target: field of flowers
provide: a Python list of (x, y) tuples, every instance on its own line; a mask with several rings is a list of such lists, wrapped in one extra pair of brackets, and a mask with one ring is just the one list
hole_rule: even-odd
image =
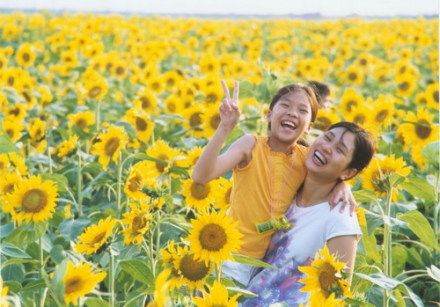
[[(219, 123), (218, 107), (223, 95), (220, 80), (225, 79), (230, 86), (239, 79), (242, 117), (227, 144), (246, 133), (264, 134), (266, 129), (265, 115), (273, 91), (288, 83), (315, 80), (331, 85), (333, 108), (319, 112), (314, 128), (315, 135), (339, 120), (353, 121), (365, 127), (376, 137), (377, 155), (362, 176), (351, 184), (359, 205), (358, 213), (364, 234), (359, 245), (351, 297), (345, 301), (362, 306), (438, 306), (440, 289), (439, 210), (439, 140), (438, 21), (420, 18), (383, 20), (343, 19), (329, 21), (275, 20), (221, 20), (81, 14), (52, 15), (15, 13), (0, 15), (0, 220), (1, 256), (0, 306), (223, 306), (231, 306), (252, 295), (221, 275), (220, 264), (239, 248), (240, 235), (224, 212), (228, 207), (231, 184), (230, 174), (204, 185), (195, 184), (190, 177), (195, 162)], [(319, 291), (327, 297), (332, 290), (321, 283)], [(245, 257), (236, 256), (237, 261), (253, 262)]]

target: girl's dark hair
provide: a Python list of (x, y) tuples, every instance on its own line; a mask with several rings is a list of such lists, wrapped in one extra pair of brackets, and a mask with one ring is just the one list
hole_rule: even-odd
[(312, 81), (308, 81), (308, 86), (309, 86), (313, 89), (320, 107), (324, 107), (324, 103), (323, 98), (324, 98), (330, 95), (330, 89), (328, 85), (324, 83), (317, 81), (316, 81), (310, 80)]
[(360, 173), (370, 162), (374, 154), (374, 142), (371, 136), (367, 131), (360, 127), (356, 124), (351, 122), (347, 122), (343, 121), (332, 125), (327, 131), (340, 127), (354, 134), (355, 136), (355, 144), (352, 159), (346, 168), (354, 168)]
[[(278, 90), (272, 98), (269, 108), (269, 110), (273, 110), (274, 107), (279, 100), (285, 95), (299, 91), (304, 91), (308, 98), (310, 103), (312, 114), (311, 118), (311, 122), (314, 122), (316, 118), (318, 110), (318, 104), (316, 96), (312, 88), (306, 85), (299, 83), (294, 83), (296, 84), (291, 84), (283, 87)], [(269, 131), (270, 129), (270, 122), (269, 124)]]

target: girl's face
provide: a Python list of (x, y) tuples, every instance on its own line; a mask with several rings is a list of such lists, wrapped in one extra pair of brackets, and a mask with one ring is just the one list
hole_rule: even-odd
[(275, 138), (284, 143), (291, 144), (297, 141), (303, 133), (308, 133), (311, 127), (311, 120), (312, 112), (309, 100), (305, 92), (301, 90), (283, 95), (274, 106), (273, 109), (268, 112), (267, 118), (270, 122), (271, 127), (270, 132), (270, 136)]
[(355, 135), (343, 128), (339, 127), (330, 130), (319, 136), (311, 146), (306, 161), (306, 166), (309, 173), (314, 173), (319, 174), (320, 178), (328, 181), (338, 179), (345, 180), (351, 178), (356, 174), (357, 170), (353, 168), (348, 170), (347, 166), (351, 162), (355, 144)]

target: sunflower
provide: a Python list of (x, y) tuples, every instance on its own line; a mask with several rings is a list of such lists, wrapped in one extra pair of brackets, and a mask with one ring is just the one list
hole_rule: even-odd
[(78, 243), (74, 247), (75, 251), (78, 253), (90, 254), (97, 253), (107, 240), (111, 234), (113, 229), (117, 222), (117, 220), (113, 220), (110, 216), (105, 219), (99, 220), (98, 224), (95, 224), (86, 228), (82, 234), (78, 238)]
[(128, 225), (121, 231), (124, 235), (124, 245), (135, 244), (141, 244), (145, 232), (149, 229), (150, 225), (149, 220), (152, 218), (149, 211), (149, 207), (144, 198), (141, 202), (140, 200), (138, 205), (131, 203), (129, 205), (132, 211), (122, 214), (126, 218), (121, 220), (122, 223)]
[(9, 213), (12, 209), (10, 205), (9, 204), (8, 198), (7, 196), (15, 191), (15, 187), (22, 181), (22, 179), (20, 175), (14, 172), (7, 172), (1, 176), (0, 183), (0, 205), (2, 212), (7, 213)]
[(434, 83), (429, 84), (425, 92), (426, 94), (427, 102), (427, 106), (430, 108), (437, 110), (439, 110), (439, 84), (438, 82), (434, 82)]
[(78, 136), (74, 135), (70, 136), (68, 140), (61, 143), (55, 148), (52, 150), (52, 154), (56, 155), (59, 159), (64, 157), (73, 155), (78, 145)]
[(162, 77), (164, 81), (165, 85), (168, 89), (172, 89), (173, 88), (183, 79), (182, 75), (178, 72), (174, 70), (170, 70), (165, 73)]
[(209, 262), (203, 261), (197, 258), (194, 254), (189, 252), (188, 245), (184, 247), (178, 247), (176, 255), (178, 257), (173, 261), (174, 267), (174, 272), (178, 274), (174, 280), (173, 287), (178, 288), (185, 286), (188, 286), (191, 290), (196, 289), (203, 289), (206, 279), (211, 272), (213, 268)]
[(217, 212), (199, 214), (196, 219), (191, 220), (192, 229), (188, 238), (191, 246), (191, 249), (196, 258), (206, 262), (212, 261), (219, 265), (221, 262), (232, 258), (232, 254), (238, 251), (240, 247), (242, 234), (236, 229), (238, 222), (234, 222), (232, 218), (221, 211)]
[(365, 77), (363, 72), (358, 65), (352, 65), (348, 67), (344, 73), (344, 79), (347, 84), (357, 85), (360, 86), (363, 84), (364, 80)]
[(182, 100), (178, 95), (174, 94), (170, 95), (165, 99), (165, 112), (171, 114), (180, 114), (183, 108)]
[(396, 76), (395, 80), (396, 88), (396, 94), (401, 97), (409, 97), (413, 93), (417, 86), (417, 79), (411, 74), (407, 73), (400, 75)]
[(218, 107), (210, 107), (212, 108), (207, 108), (206, 112), (204, 112), (201, 116), (201, 120), (203, 124), (202, 128), (203, 128), (204, 132), (204, 136), (209, 139), (213, 136), (219, 125), (221, 120), (219, 110), (218, 112)]
[(0, 275), (0, 307), (7, 307), (11, 306), (9, 302), (9, 300), (7, 294), (9, 290), (9, 287), (5, 286), (4, 286), (2, 277)]
[(10, 118), (7, 118), (3, 120), (2, 127), (3, 131), (7, 134), (11, 141), (14, 142), (18, 141), (21, 137), (22, 136), (21, 132), (24, 128), (22, 124), (18, 121), (14, 119)]
[[(402, 157), (396, 159), (394, 155), (382, 157), (378, 156), (374, 157), (369, 166), (364, 172), (359, 175), (362, 180), (362, 184), (365, 189), (368, 189), (374, 192), (380, 196), (385, 196), (388, 189), (386, 181), (393, 172), (402, 176), (406, 176), (410, 174), (411, 169), (405, 166), (405, 163)], [(397, 195), (393, 193), (393, 201), (395, 200)]]
[[(309, 302), (314, 306), (327, 300), (332, 295), (334, 295), (335, 299), (342, 297), (352, 297), (348, 283), (340, 277), (341, 272), (345, 265), (344, 263), (337, 261), (335, 256), (330, 254), (327, 246), (326, 246), (318, 252), (310, 266), (297, 267), (299, 270), (307, 275), (308, 277), (298, 280), (306, 285), (300, 290), (311, 294)], [(342, 301), (340, 306), (343, 306)]]
[(230, 206), (231, 200), (231, 196), (233, 183), (233, 179), (228, 180), (223, 177), (220, 177), (217, 181), (216, 179), (217, 193), (216, 191), (217, 196), (213, 205), (214, 207), (219, 209), (222, 210), (227, 210)]
[(356, 207), (356, 214), (359, 224), (361, 227), (365, 227), (367, 226), (367, 222), (365, 214), (365, 209), (361, 207)]
[(204, 212), (209, 209), (210, 205), (214, 201), (216, 197), (215, 188), (217, 186), (215, 182), (209, 182), (205, 184), (200, 184), (195, 182), (191, 179), (187, 179), (183, 181), (183, 189), (182, 193), (184, 196), (186, 201), (186, 205), (191, 207), (195, 209), (200, 212)]
[(32, 140), (39, 142), (45, 138), (46, 122), (38, 118), (34, 118), (36, 119), (33, 119), (31, 126), (30, 124), (29, 134)]
[(342, 112), (345, 116), (353, 111), (358, 107), (364, 104), (364, 97), (353, 88), (346, 88), (342, 96), (340, 104)]
[(423, 147), (428, 143), (433, 142), (438, 140), (438, 136), (439, 132), (438, 126), (433, 124), (434, 120), (434, 115), (429, 113), (426, 109), (419, 108), (416, 114), (409, 112), (405, 118), (404, 121), (398, 128), (399, 133), (404, 137), (405, 144), (418, 146)]
[[(10, 152), (12, 153), (7, 154), (8, 160), (8, 168), (11, 172), (15, 171), (19, 173), (22, 176), (27, 175), (28, 171), (25, 162), (25, 158), (21, 156), (14, 152)], [(4, 154), (0, 154), (0, 156), (2, 155)]]
[(157, 94), (161, 93), (164, 89), (163, 78), (160, 76), (152, 76), (147, 82), (148, 89)]
[(428, 160), (423, 156), (422, 152), (424, 147), (417, 146), (413, 146), (411, 149), (411, 156), (412, 160), (416, 163), (419, 169), (421, 170), (425, 169), (428, 163)]
[(203, 124), (202, 120), (202, 116), (205, 111), (205, 108), (198, 104), (194, 104), (184, 111), (182, 115), (188, 121), (184, 122), (184, 124), (187, 129), (190, 129), (190, 132), (196, 137), (203, 137), (204, 133), (204, 129), (200, 126)]
[(350, 113), (346, 115), (346, 120), (349, 121), (356, 123), (356, 124), (365, 128), (371, 126), (369, 120), (369, 115), (371, 111), (370, 105), (367, 100), (367, 103), (358, 106)]
[(389, 125), (390, 121), (393, 117), (395, 105), (394, 101), (388, 96), (383, 95), (379, 95), (379, 96), (371, 105), (373, 110), (367, 113), (369, 120), (373, 125), (378, 126), (382, 126)]
[(20, 122), (24, 120), (24, 119), (27, 115), (27, 107), (24, 103), (20, 103), (18, 102), (13, 105), (8, 107), (6, 110), (5, 114), (5, 118), (10, 119), (17, 120), (15, 121)]
[(58, 189), (54, 181), (48, 180), (43, 181), (40, 175), (36, 176), (33, 176), (27, 179), (24, 179), (15, 186), (15, 190), (10, 194), (6, 196), (11, 210), (10, 211), (13, 220), (18, 222), (19, 226), (24, 221), (28, 223), (32, 222), (36, 223), (45, 222), (53, 216), (55, 210), (58, 193)]
[(71, 129), (74, 125), (83, 131), (88, 132), (88, 127), (95, 124), (95, 116), (93, 112), (91, 111), (83, 111), (85, 112), (80, 112), (76, 114), (69, 114), (68, 117), (69, 120), (68, 125)]
[(163, 307), (168, 306), (169, 297), (168, 294), (170, 286), (169, 278), (171, 275), (171, 271), (170, 269), (166, 269), (159, 273), (156, 278), (153, 296), (153, 300), (145, 307)]
[(17, 51), (16, 56), (16, 60), (18, 64), (25, 67), (29, 67), (33, 65), (37, 55), (35, 51), (35, 47), (28, 43), (24, 43), (22, 44), (21, 44)]
[(156, 177), (160, 175), (165, 174), (169, 172), (171, 166), (181, 166), (180, 157), (184, 158), (184, 154), (179, 150), (170, 147), (166, 142), (162, 140), (157, 140), (153, 145), (153, 146), (146, 151), (147, 155), (155, 159), (160, 160), (155, 162), (151, 161), (146, 162), (149, 163), (154, 163), (154, 167), (152, 168), (154, 177)]
[(199, 68), (201, 73), (204, 74), (212, 74), (210, 73), (216, 74), (221, 70), (221, 66), (219, 60), (215, 57), (211, 55), (205, 54), (204, 54), (201, 59), (199, 63)]
[(205, 148), (198, 146), (194, 146), (190, 151), (186, 153), (186, 159), (182, 161), (182, 165), (183, 167), (187, 167), (189, 168), (188, 173), (192, 173), (192, 170), (195, 165), (203, 152), (203, 149)]
[(203, 298), (199, 297), (194, 297), (194, 302), (197, 307), (206, 307), (217, 306), (230, 307), (234, 307), (238, 306), (237, 298), (242, 294), (237, 294), (230, 298), (229, 297), (228, 289), (222, 283), (218, 281), (214, 281), (213, 286), (208, 286), (209, 292), (203, 291)]
[(125, 133), (123, 127), (117, 127), (112, 125), (109, 128), (108, 132), (101, 134), (99, 142), (95, 143), (91, 151), (92, 154), (99, 155), (98, 161), (104, 168), (108, 168), (107, 167), (111, 159), (116, 163), (121, 152), (125, 147), (128, 142), (128, 137)]
[(150, 121), (149, 116), (141, 109), (129, 109), (125, 117), (130, 124), (135, 128), (136, 134), (139, 139), (144, 142), (147, 142), (150, 138), (153, 132), (154, 126), (155, 126), (154, 122)]
[(78, 299), (84, 297), (89, 293), (93, 291), (97, 284), (103, 281), (107, 274), (100, 270), (95, 269), (93, 264), (89, 262), (83, 262), (75, 266), (72, 261), (68, 261), (66, 270), (64, 278), (64, 299), (66, 304), (72, 303), (76, 305), (78, 304)]
[(157, 104), (157, 97), (156, 97), (154, 92), (146, 88), (144, 88), (137, 93), (137, 96), (133, 103), (136, 108), (144, 110), (146, 113), (151, 114), (156, 110)]
[(320, 109), (318, 113), (315, 121), (313, 124), (313, 128), (318, 130), (325, 131), (333, 124), (334, 124), (340, 121), (339, 117), (334, 110), (330, 109)]
[(86, 79), (86, 83), (84, 87), (85, 89), (85, 96), (91, 99), (102, 100), (105, 95), (106, 95), (108, 90), (108, 86), (106, 81), (105, 78), (101, 77), (102, 76), (96, 75), (99, 76), (93, 79), (87, 80)]

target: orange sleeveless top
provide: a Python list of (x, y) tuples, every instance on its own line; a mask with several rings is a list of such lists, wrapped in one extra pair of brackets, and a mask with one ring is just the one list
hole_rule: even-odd
[(272, 152), (268, 144), (268, 137), (255, 136), (256, 142), (252, 151), (251, 161), (244, 168), (234, 168), (233, 177), (234, 182), (231, 194), (231, 206), (228, 214), (239, 222), (238, 230), (243, 234), (243, 243), (239, 253), (254, 258), (263, 258), (270, 243), (271, 237), (275, 230), (262, 233), (257, 233), (256, 224), (264, 222), (273, 217), (278, 217), (284, 214), (290, 205), (294, 196), (304, 180), (306, 173), (305, 160), (308, 148), (297, 144), (290, 155), (279, 152)]

